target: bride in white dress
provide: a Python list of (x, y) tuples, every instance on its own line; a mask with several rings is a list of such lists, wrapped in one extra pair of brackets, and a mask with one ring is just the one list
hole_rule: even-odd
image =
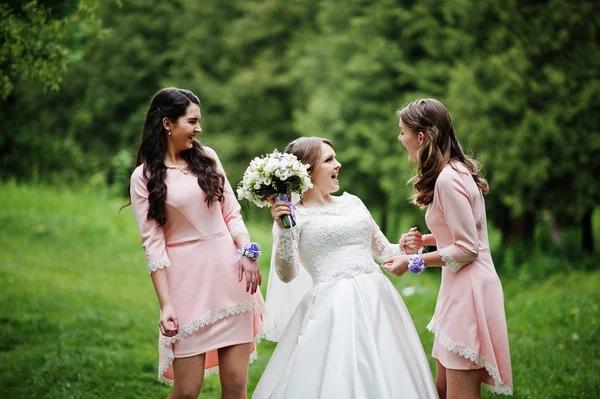
[[(309, 165), (314, 187), (305, 193), (303, 204), (297, 206), (293, 240), (289, 230), (281, 227), (280, 216), (290, 214), (290, 206), (284, 202), (275, 202), (271, 212), (277, 224), (274, 228), (275, 241), (267, 297), (267, 311), (264, 336), (279, 342), (253, 394), (254, 399), (378, 398), (438, 398), (437, 393), (423, 348), (411, 318), (400, 296), (372, 258), (382, 261), (400, 252), (399, 246), (388, 242), (359, 198), (347, 193), (340, 196), (330, 196), (340, 188), (337, 178), (341, 164), (336, 160), (333, 145), (327, 140), (313, 137), (299, 139), (291, 143), (285, 151), (295, 154), (301, 162)], [(294, 299), (300, 292), (303, 296), (300, 301)], [(304, 266), (312, 280), (302, 270)], [(281, 281), (272, 275), (274, 270)], [(280, 281), (289, 283), (286, 288)]]

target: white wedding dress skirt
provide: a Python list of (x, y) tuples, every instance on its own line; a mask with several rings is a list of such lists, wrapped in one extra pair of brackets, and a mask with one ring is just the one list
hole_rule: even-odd
[(360, 199), (345, 192), (332, 203), (323, 206), (297, 209), (297, 223), (292, 240), (291, 232), (274, 226), (274, 244), (267, 292), (265, 322), (263, 326), (263, 337), (279, 342), (253, 394), (253, 399), (401, 399), (437, 398), (437, 392), (425, 353), (408, 311), (399, 294), (375, 262), (374, 258), (381, 262), (399, 253), (399, 244), (391, 244), (383, 234)]
[(410, 316), (398, 293), (381, 271), (376, 271), (335, 282), (315, 285), (300, 302), (286, 327), (253, 395), (253, 399), (363, 398), (438, 398), (437, 393), (423, 348)]

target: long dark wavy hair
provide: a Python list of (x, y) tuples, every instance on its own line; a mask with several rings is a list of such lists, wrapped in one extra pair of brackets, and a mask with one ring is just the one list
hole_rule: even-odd
[[(187, 107), (192, 103), (200, 105), (199, 99), (191, 91), (177, 88), (164, 88), (154, 95), (148, 107), (143, 126), (140, 145), (137, 153), (135, 167), (143, 164), (143, 175), (147, 182), (149, 209), (147, 218), (156, 220), (160, 226), (166, 224), (165, 203), (167, 192), (167, 187), (165, 181), (165, 175), (167, 168), (164, 163), (164, 157), (167, 150), (167, 132), (163, 125), (163, 118), (168, 118), (172, 123), (176, 123), (181, 116), (185, 115)], [(189, 166), (190, 171), (197, 177), (200, 188), (205, 191), (207, 205), (211, 206), (214, 201), (223, 202), (225, 177), (217, 171), (216, 161), (208, 155), (206, 151), (198, 141), (194, 140), (192, 149), (183, 151), (182, 156)]]
[(434, 189), (437, 178), (445, 166), (453, 161), (458, 161), (465, 165), (481, 192), (485, 194), (489, 191), (488, 183), (479, 173), (480, 167), (477, 161), (467, 156), (464, 152), (457, 138), (450, 115), (445, 106), (440, 102), (434, 99), (420, 99), (410, 103), (398, 112), (398, 116), (409, 129), (417, 135), (421, 131), (424, 135), (423, 145), (416, 154), (417, 173), (411, 180), (414, 189), (412, 199), (414, 203), (422, 207), (429, 205), (433, 200)]

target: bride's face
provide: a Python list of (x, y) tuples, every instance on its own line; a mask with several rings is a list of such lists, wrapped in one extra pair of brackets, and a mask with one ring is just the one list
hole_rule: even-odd
[(321, 143), (321, 152), (320, 157), (311, 174), (313, 186), (326, 193), (332, 193), (339, 190), (338, 174), (342, 164), (337, 161), (334, 149), (325, 143)]

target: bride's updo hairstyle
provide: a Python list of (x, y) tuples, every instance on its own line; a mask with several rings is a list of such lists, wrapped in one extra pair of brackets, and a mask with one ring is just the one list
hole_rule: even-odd
[(311, 174), (319, 160), (321, 155), (321, 146), (323, 142), (328, 145), (333, 149), (335, 149), (331, 141), (323, 138), (312, 136), (314, 137), (301, 137), (291, 142), (286, 148), (284, 152), (295, 155), (301, 163), (310, 165), (308, 172)]

